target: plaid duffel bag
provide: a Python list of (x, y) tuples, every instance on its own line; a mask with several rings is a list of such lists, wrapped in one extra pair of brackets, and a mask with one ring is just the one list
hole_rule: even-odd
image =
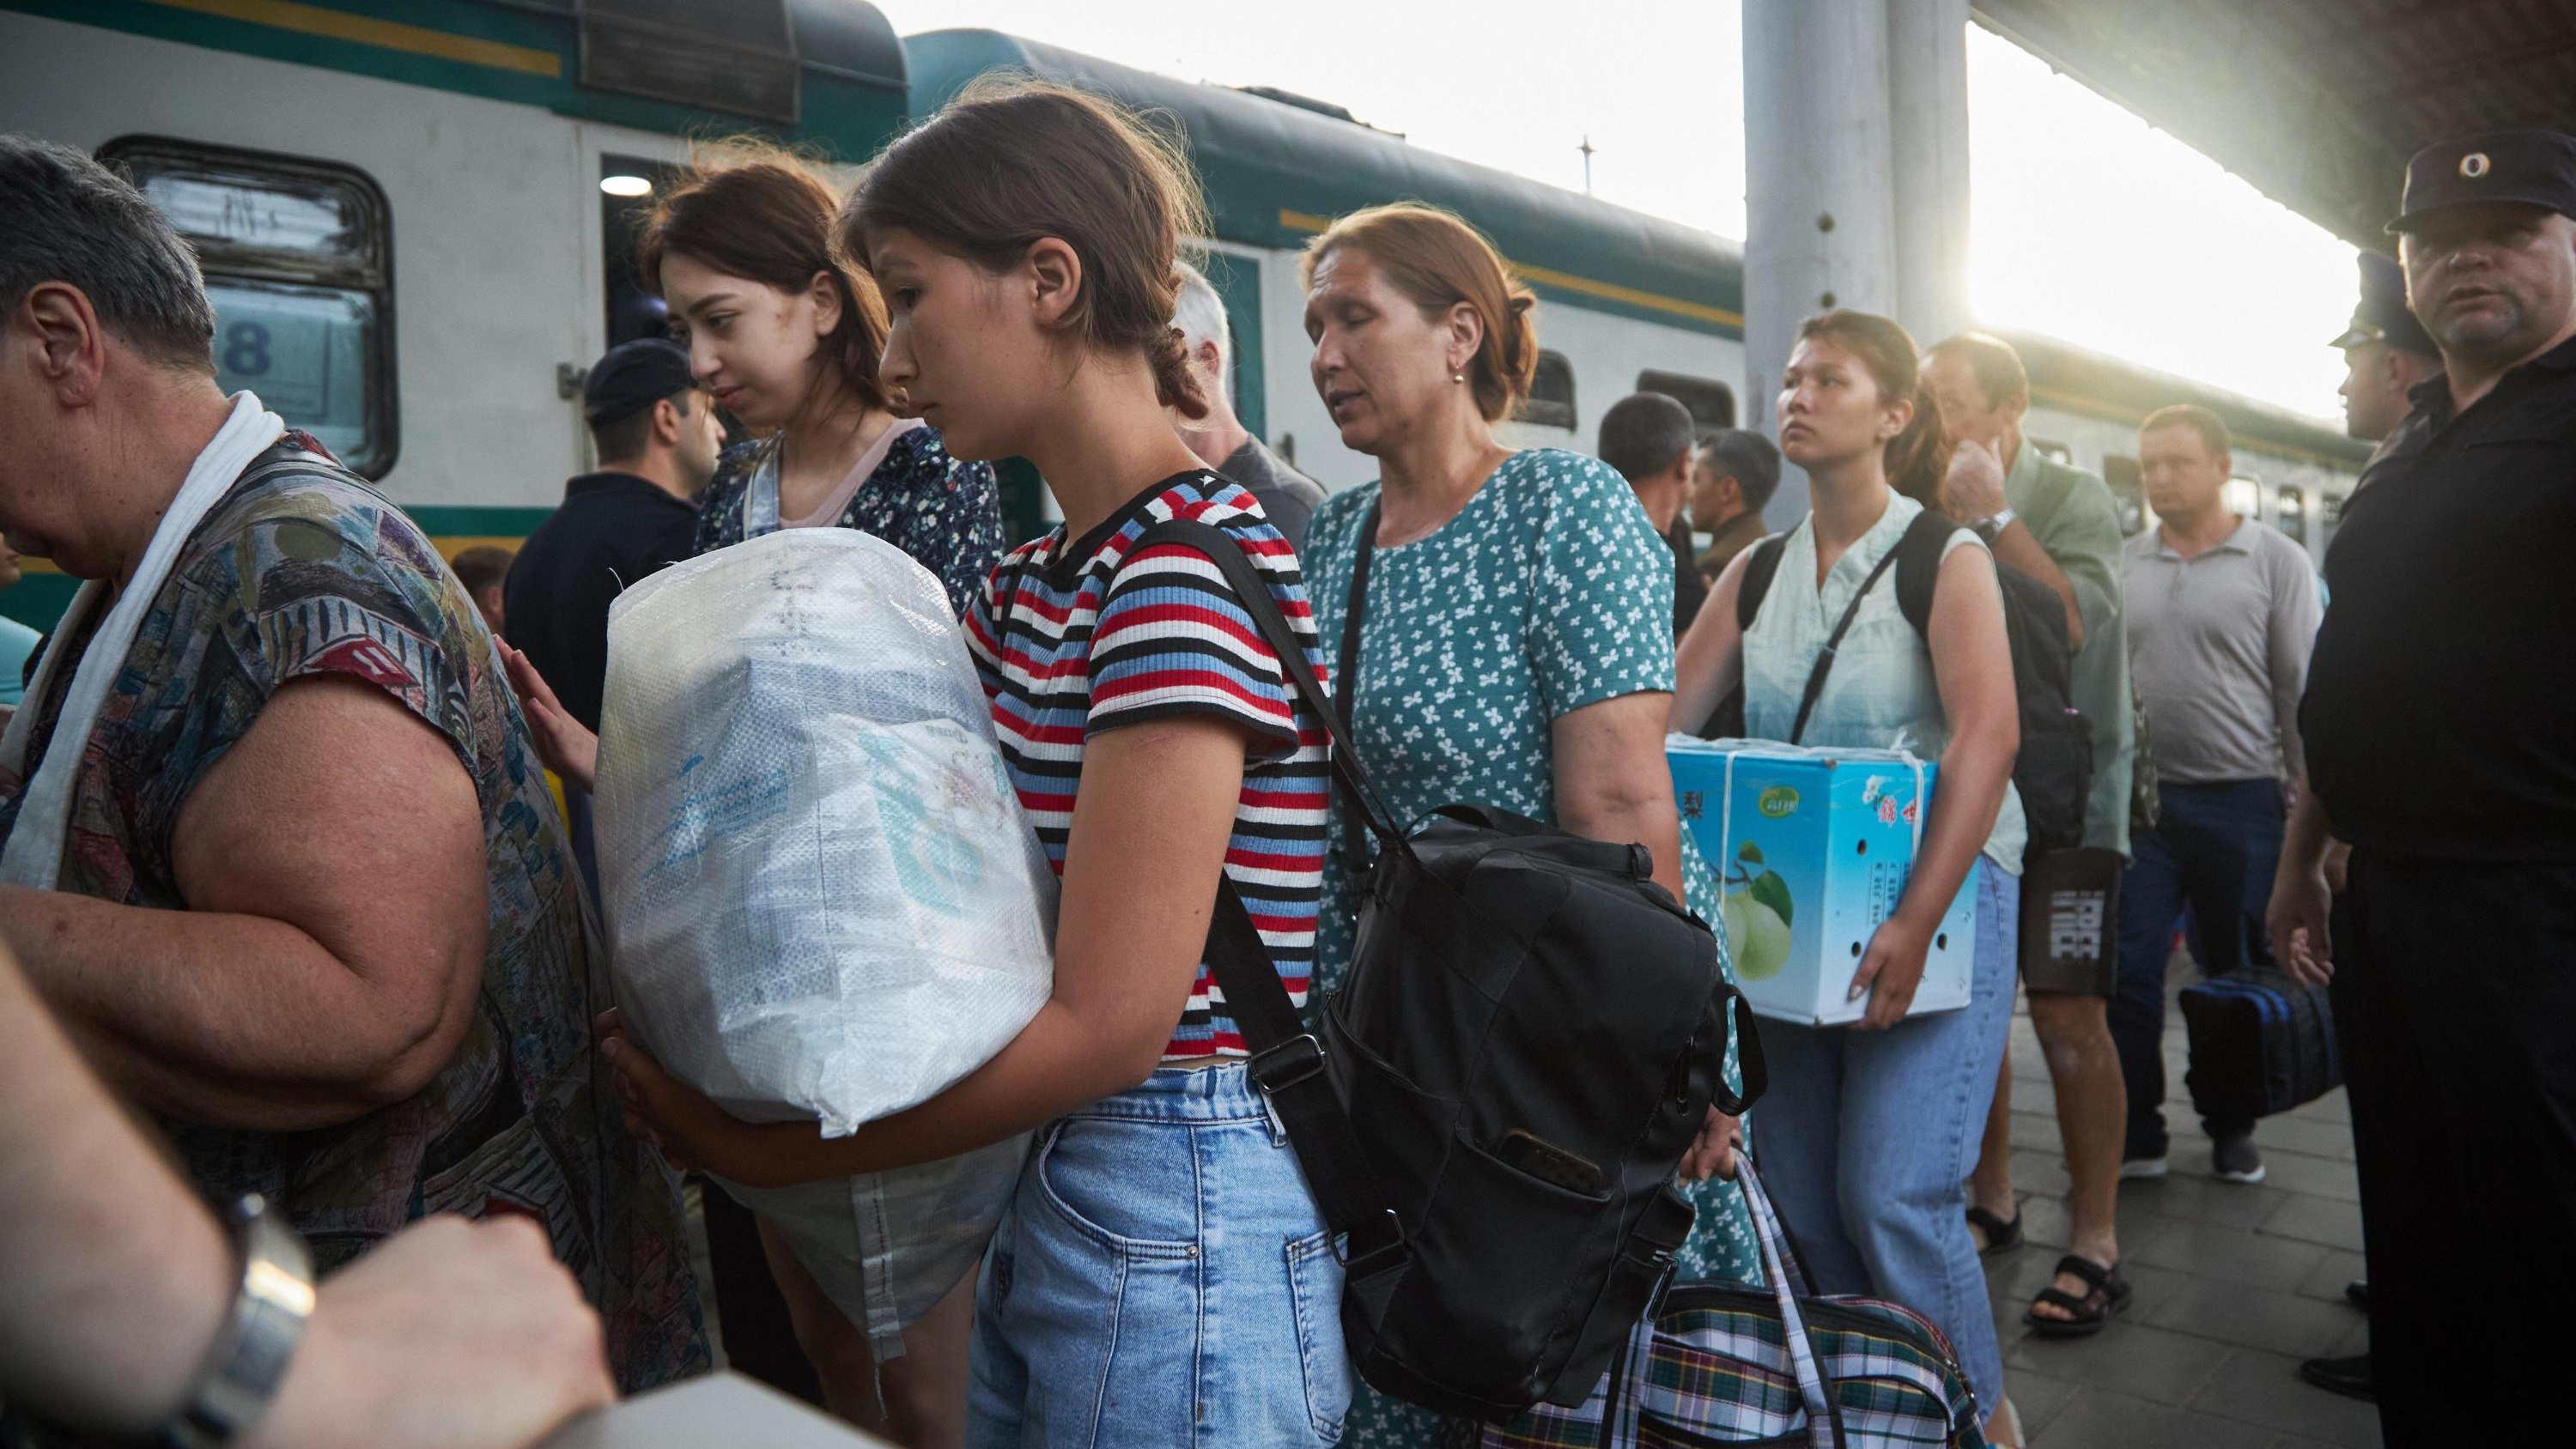
[(1752, 1210), (1770, 1289), (1734, 1283), (1697, 1283), (1672, 1286), (1632, 1334), (1586, 1402), (1575, 1409), (1542, 1404), (1511, 1421), (1485, 1429), (1481, 1449), (1701, 1449), (1705, 1446), (1775, 1446), (1779, 1449), (1893, 1449), (1897, 1446), (1984, 1449), (1979, 1409), (1947, 1337), (1926, 1318), (1900, 1305), (1857, 1297), (1812, 1295), (1805, 1273), (1749, 1162), (1739, 1153), (1737, 1180)]

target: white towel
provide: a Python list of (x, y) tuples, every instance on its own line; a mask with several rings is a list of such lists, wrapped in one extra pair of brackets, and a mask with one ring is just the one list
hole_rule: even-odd
[[(180, 551), (203, 517), (225, 497), (245, 469), (282, 436), (286, 424), (251, 392), (237, 393), (230, 416), (192, 465), (183, 484), (159, 522), (135, 572), (83, 651), (52, 735), (53, 742), (33, 779), (25, 781), (15, 825), (0, 856), (0, 883), (51, 890), (57, 885), (73, 792), (91, 730), (146, 614)], [(111, 581), (92, 579), (81, 585), (4, 735), (0, 733), (0, 766), (24, 779), (26, 755), (41, 701), (47, 698), (79, 623), (93, 614), (111, 590)]]

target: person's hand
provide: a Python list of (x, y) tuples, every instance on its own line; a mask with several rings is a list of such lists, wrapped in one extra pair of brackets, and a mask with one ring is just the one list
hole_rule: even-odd
[(1735, 1177), (1735, 1152), (1741, 1145), (1741, 1119), (1711, 1106), (1700, 1132), (1681, 1160), (1678, 1173), (1688, 1180), (1699, 1181), (1715, 1176), (1731, 1182)]
[(527, 655), (497, 637), (495, 642), (519, 701), (541, 762), (567, 784), (588, 792), (594, 788), (597, 765), (598, 736), (569, 714)]
[(2331, 893), (2324, 869), (2297, 870), (2285, 862), (2274, 883), (2265, 922), (2280, 966), (2295, 979), (2310, 986), (2325, 986), (2333, 976), (2329, 927)]
[(1924, 973), (1931, 931), (1913, 926), (1900, 914), (1883, 921), (1872, 937), (1850, 986), (1848, 999), (1856, 999), (1868, 992), (1870, 1003), (1856, 1027), (1881, 1031), (1904, 1020)]
[(2338, 840), (2330, 843), (2323, 867), (2324, 875), (2331, 894), (2342, 895), (2347, 890), (2349, 865), (2352, 849), (2350, 845)]
[(372, 1449), (523, 1449), (577, 1414), (611, 1403), (617, 1395), (605, 1361), (601, 1325), (533, 1219), (508, 1215), (474, 1223), (458, 1217), (431, 1217), (393, 1236), (320, 1285), (315, 1308), (271, 1406), (239, 1441), (247, 1449), (364, 1445)]
[(783, 1131), (813, 1136), (812, 1124), (756, 1124), (744, 1122), (672, 1075), (624, 1030), (621, 1013), (612, 1007), (593, 1023), (602, 1054), (616, 1072), (621, 1111), (628, 1131), (660, 1151), (675, 1170), (707, 1172), (749, 1187), (785, 1186), (802, 1179), (783, 1174), (772, 1144)]
[(1957, 522), (1974, 524), (2004, 511), (2007, 505), (1999, 439), (1984, 444), (1963, 439), (1952, 452), (1940, 492), (1945, 511)]

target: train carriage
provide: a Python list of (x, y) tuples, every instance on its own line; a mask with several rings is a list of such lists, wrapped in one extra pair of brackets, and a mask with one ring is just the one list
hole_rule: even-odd
[[(120, 160), (198, 243), (220, 318), (215, 360), (227, 387), (248, 387), (319, 436), (418, 517), (446, 550), (525, 536), (589, 459), (576, 402), (581, 368), (609, 345), (655, 325), (626, 260), (630, 218), (696, 139), (758, 129), (842, 167), (863, 161), (902, 125), (996, 68), (1059, 78), (1165, 114), (1185, 134), (1211, 201), (1210, 269), (1237, 332), (1235, 394), (1246, 425), (1330, 488), (1372, 477), (1371, 461), (1343, 450), (1308, 380), (1295, 267), (1299, 250), (1334, 214), (1407, 197), (1453, 208), (1483, 228), (1541, 297), (1539, 382), (1507, 441), (1587, 448), (1603, 407), (1642, 386), (1674, 393), (1709, 427), (1734, 424), (1743, 410), (1742, 249), (1735, 241), (1413, 146), (1324, 101), (1181, 81), (991, 31), (949, 30), (903, 38), (859, 0), (0, 0), (0, 128), (73, 143)], [(2314, 421), (2050, 341), (2018, 336), (2035, 381), (2030, 438), (2108, 476), (2138, 527), (2134, 421), (2165, 401), (2216, 406), (2240, 435), (2241, 504), (2321, 550), (2364, 450)], [(72, 582), (36, 561), (0, 609), (42, 627), (58, 615)], [(1040, 525), (1045, 495), (1025, 469), (1010, 469), (1005, 494), (1015, 532)]]

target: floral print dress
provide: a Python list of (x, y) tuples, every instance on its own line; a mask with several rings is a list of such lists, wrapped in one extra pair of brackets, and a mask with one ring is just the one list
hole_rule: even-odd
[[(894, 544), (941, 579), (954, 610), (962, 615), (1002, 555), (1005, 546), (998, 485), (990, 463), (958, 461), (949, 454), (937, 429), (926, 425), (908, 428), (892, 439), (884, 457), (846, 503), (835, 526), (857, 529)], [(703, 495), (695, 551), (701, 554), (745, 540), (752, 482), (761, 468), (776, 462), (768, 444), (752, 441), (726, 450), (718, 473)]]
[[(1552, 724), (1558, 716), (1606, 699), (1674, 688), (1672, 556), (1624, 479), (1593, 457), (1553, 449), (1518, 452), (1501, 465), (1457, 515), (1426, 539), (1373, 551), (1361, 638), (1353, 738), (1376, 787), (1398, 820), (1410, 820), (1448, 801), (1472, 800), (1553, 822)], [(1361, 530), (1379, 494), (1373, 482), (1329, 497), (1313, 515), (1303, 556), (1326, 657), (1337, 661)], [(1699, 1216), (1677, 1262), (1679, 1279), (1761, 1282), (1758, 1254), (1743, 1201), (1731, 1186), (1713, 1181), (1688, 1188)], [(1350, 1410), (1348, 1443), (1370, 1449), (1472, 1443), (1477, 1428), (1358, 1387)], [(1339, 987), (1350, 966), (1357, 912), (1345, 871), (1327, 869), (1318, 931), (1318, 997)], [(1685, 829), (1682, 838), (1687, 905), (1719, 932), (1721, 968), (1732, 981), (1714, 881)], [(1335, 802), (1332, 840), (1342, 840), (1342, 811)]]

